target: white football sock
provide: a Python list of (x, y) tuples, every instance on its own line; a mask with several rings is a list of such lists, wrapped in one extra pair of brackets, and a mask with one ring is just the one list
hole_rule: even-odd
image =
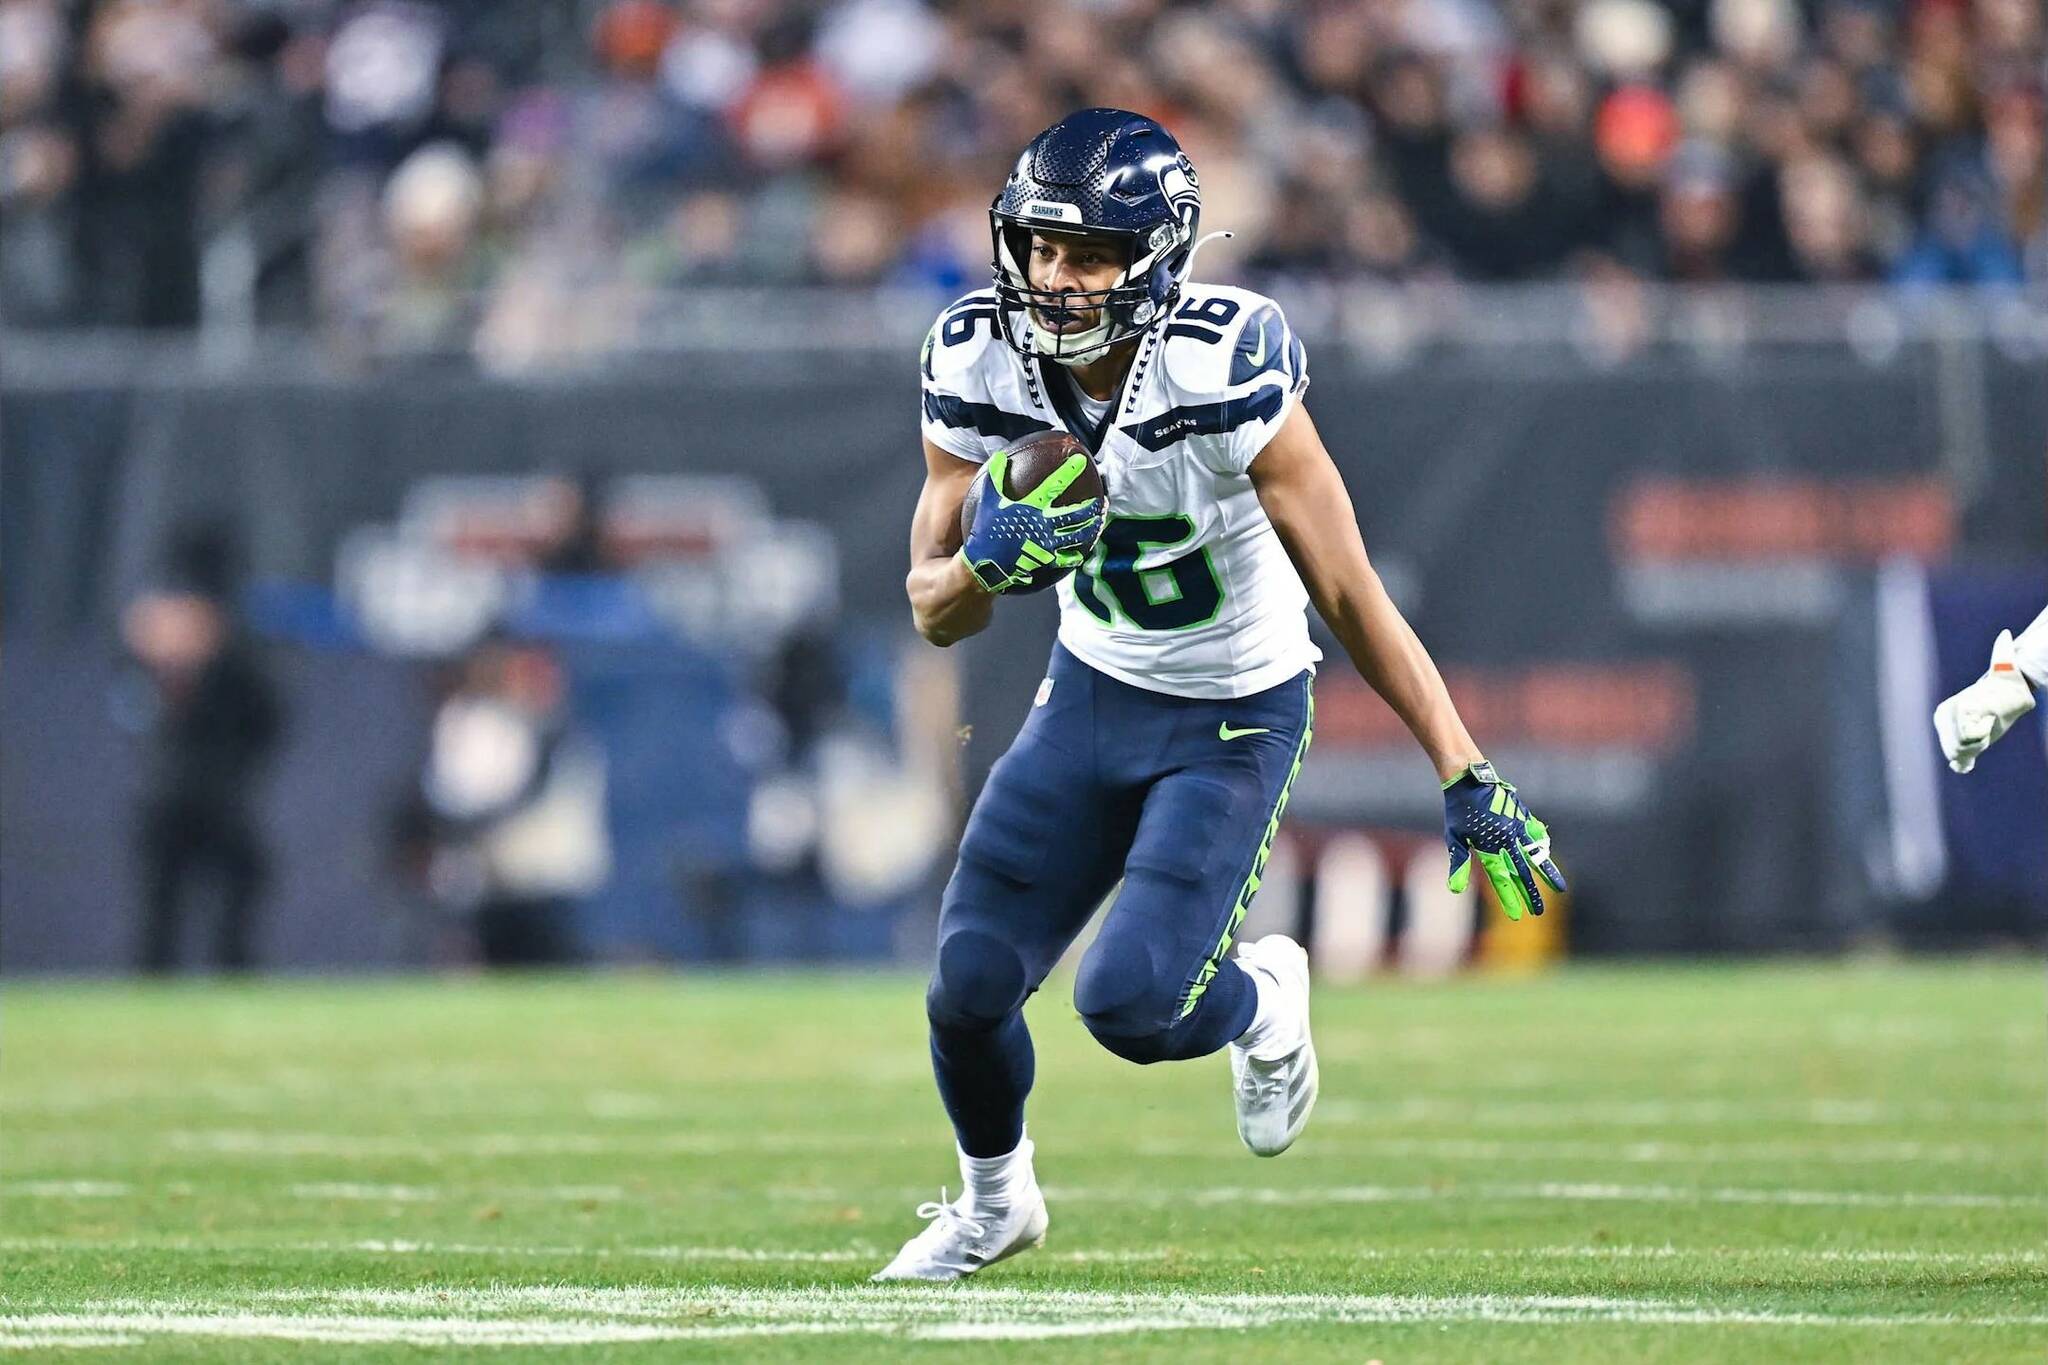
[(1012, 1152), (998, 1156), (979, 1158), (959, 1151), (959, 1163), (966, 1195), (977, 1207), (1006, 1208), (1012, 1197), (1030, 1183), (1032, 1175), (1032, 1146), (1027, 1133)]
[(1255, 989), (1256, 1007), (1253, 1022), (1234, 1043), (1250, 1056), (1262, 1061), (1277, 1061), (1285, 1057), (1299, 1045), (1297, 1022), (1286, 1007), (1281, 986), (1269, 973), (1240, 962), (1239, 966), (1250, 979)]

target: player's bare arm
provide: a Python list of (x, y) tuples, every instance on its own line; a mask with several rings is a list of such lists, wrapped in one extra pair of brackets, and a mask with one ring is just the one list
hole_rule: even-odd
[(1391, 599), (1370, 562), (1340, 473), (1326, 450), (1305, 407), (1298, 406), (1249, 468), (1254, 488), (1315, 605), (1363, 677), (1395, 710), (1427, 753), (1441, 780), (1449, 782), (1483, 757), (1458, 714), (1434, 662)]
[(1444, 787), (1451, 889), (1462, 892), (1475, 858), (1485, 871), (1503, 911), (1514, 919), (1545, 908), (1538, 878), (1560, 892), (1566, 884), (1550, 855), (1548, 829), (1530, 813), (1513, 786), (1499, 779), (1464, 726), (1432, 659), (1386, 592), (1367, 555), (1348, 493), (1305, 408), (1298, 405), (1248, 467), (1254, 489), (1311, 598), (1363, 677), (1400, 716), (1428, 754)]
[(912, 567), (905, 583), (917, 631), (924, 639), (943, 648), (984, 630), (991, 619), (995, 597), (983, 588), (961, 558), (960, 509), (979, 466), (923, 441), (926, 476), (913, 516), (910, 551)]

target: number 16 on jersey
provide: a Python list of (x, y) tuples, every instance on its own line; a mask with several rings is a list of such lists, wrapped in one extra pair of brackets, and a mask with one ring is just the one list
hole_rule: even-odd
[(1155, 517), (1112, 517), (1103, 530), (1094, 562), (1075, 574), (1075, 596), (1080, 605), (1104, 625), (1114, 625), (1119, 615), (1138, 628), (1149, 631), (1173, 631), (1195, 628), (1215, 619), (1223, 604), (1223, 589), (1206, 546), (1161, 564), (1137, 567), (1143, 555), (1187, 542), (1197, 531), (1190, 517), (1175, 515)]

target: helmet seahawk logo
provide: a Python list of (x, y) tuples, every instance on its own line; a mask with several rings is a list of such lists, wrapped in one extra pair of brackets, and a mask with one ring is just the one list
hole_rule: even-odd
[(1191, 161), (1182, 153), (1160, 171), (1160, 187), (1177, 218), (1186, 223), (1199, 208), (1199, 183)]

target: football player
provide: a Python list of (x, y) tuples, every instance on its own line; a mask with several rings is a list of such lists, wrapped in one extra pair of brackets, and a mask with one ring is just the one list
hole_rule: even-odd
[(1940, 703), (1933, 717), (1939, 743), (1951, 769), (1960, 774), (1971, 772), (1979, 755), (2035, 706), (2034, 688), (2048, 687), (2048, 607), (2015, 639), (2010, 630), (2001, 631), (1994, 642), (1989, 669), (1980, 677)]
[[(1468, 735), (1429, 656), (1390, 600), (1368, 560), (1345, 487), (1300, 399), (1308, 381), (1304, 350), (1275, 303), (1247, 290), (1191, 283), (1201, 201), (1194, 167), (1164, 126), (1126, 110), (1087, 109), (1060, 120), (1026, 148), (991, 209), (994, 287), (965, 296), (937, 319), (921, 356), (925, 482), (912, 525), (908, 597), (924, 638), (947, 646), (983, 630), (1002, 594), (1038, 587), (1061, 568), (1059, 641), (1029, 717), (976, 800), (944, 899), (927, 1006), (937, 1085), (957, 1138), (963, 1193), (919, 1208), (929, 1222), (874, 1279), (954, 1280), (1043, 1241), (1048, 1220), (1023, 1122), (1035, 1061), (1021, 1008), (1102, 901), (1117, 891), (1075, 982), (1075, 1007), (1092, 1035), (1115, 1054), (1140, 1064), (1229, 1050), (1239, 1136), (1256, 1155), (1277, 1156), (1301, 1133), (1318, 1093), (1306, 953), (1280, 934), (1229, 951), (1259, 881), (1311, 734), (1314, 648), (1304, 614), (1311, 599), (1364, 677), (1407, 723), (1441, 777), (1455, 889), (1478, 861), (1510, 916), (1543, 910), (1542, 882), (1564, 889), (1545, 831)], [(1097, 455), (1108, 494), (1074, 509), (1005, 497), (1005, 449), (1031, 433), (1063, 429)], [(964, 499), (978, 499), (972, 535), (960, 541)]]

